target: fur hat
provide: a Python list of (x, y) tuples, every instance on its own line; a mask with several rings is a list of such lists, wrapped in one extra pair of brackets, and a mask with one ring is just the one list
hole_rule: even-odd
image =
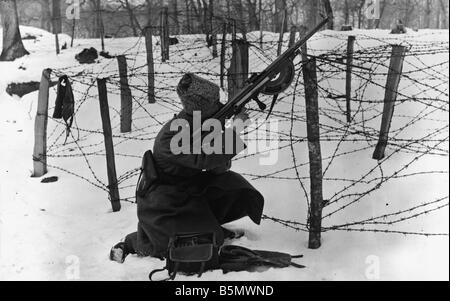
[(177, 91), (183, 105), (184, 109), (187, 113), (192, 115), (194, 111), (201, 111), (203, 116), (207, 115), (209, 116), (215, 113), (220, 102), (220, 90), (219, 86), (209, 81), (190, 73), (186, 73), (178, 84)]

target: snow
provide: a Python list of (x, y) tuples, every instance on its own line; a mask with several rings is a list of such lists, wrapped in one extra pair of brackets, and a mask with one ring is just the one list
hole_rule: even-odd
[[(120, 175), (140, 165), (140, 156), (153, 145), (147, 141), (156, 135), (161, 123), (169, 119), (179, 107), (173, 88), (178, 79), (157, 77), (157, 85), (162, 91), (158, 105), (148, 105), (145, 98), (146, 77), (145, 54), (143, 40), (136, 38), (106, 40), (106, 50), (113, 54), (127, 53), (129, 67), (134, 71), (131, 81), (136, 102), (141, 105), (134, 112), (133, 133), (127, 136), (119, 133), (117, 110), (120, 106), (120, 97), (117, 92), (117, 61), (100, 58), (96, 64), (80, 66), (73, 57), (84, 48), (101, 46), (99, 40), (75, 40), (74, 47), (63, 51), (58, 57), (54, 49), (54, 36), (47, 32), (29, 27), (21, 27), (22, 36), (35, 35), (38, 40), (25, 40), (24, 44), (30, 55), (13, 62), (0, 62), (0, 280), (146, 280), (151, 269), (164, 267), (164, 262), (155, 259), (130, 256), (123, 265), (108, 261), (109, 249), (127, 234), (137, 229), (136, 205), (122, 201), (122, 211), (112, 214), (106, 192), (82, 179), (51, 166), (46, 176), (59, 176), (58, 183), (41, 184), (39, 179), (31, 178), (37, 92), (19, 98), (9, 96), (4, 92), (7, 85), (13, 82), (39, 81), (43, 68), (50, 68), (75, 78), (74, 87), (78, 109), (74, 133), (88, 158), (94, 177), (71, 137), (64, 143), (64, 126), (49, 119), (49, 165), (68, 170), (95, 183), (107, 183), (100, 116), (95, 85), (95, 77), (109, 78), (109, 100), (114, 130), (117, 171)], [(293, 268), (247, 273), (232, 273), (224, 275), (218, 271), (206, 273), (200, 280), (302, 280), (449, 280), (449, 237), (427, 237), (390, 234), (331, 231), (323, 234), (323, 246), (318, 250), (307, 249), (308, 233), (291, 230), (266, 220), (258, 227), (246, 218), (229, 225), (235, 229), (244, 229), (247, 235), (235, 243), (249, 248), (272, 250), (305, 255), (298, 262), (308, 267), (301, 270)], [(444, 174), (432, 174), (392, 180), (358, 204), (323, 221), (326, 227), (397, 211), (448, 195), (448, 141), (440, 147), (447, 151), (447, 156), (424, 156), (408, 172), (444, 170)], [(314, 37), (308, 46), (315, 55), (344, 48), (347, 35), (357, 35), (357, 49), (375, 47), (384, 44), (425, 45), (432, 42), (448, 44), (448, 31), (424, 30), (396, 36), (381, 30), (357, 30), (350, 32), (324, 31)], [(266, 198), (266, 214), (290, 220), (304, 221), (306, 214), (305, 198), (297, 180), (260, 179), (251, 181)], [(202, 36), (180, 36), (180, 45), (173, 46), (169, 63), (163, 65), (159, 60), (158, 38), (154, 39), (157, 72), (219, 72), (218, 60), (202, 60), (211, 53), (200, 43)], [(336, 158), (326, 177), (358, 179), (377, 163), (370, 158), (374, 147), (350, 155)], [(401, 231), (449, 233), (448, 208), (402, 223)], [(244, 174), (265, 175), (293, 165), (290, 150), (284, 148), (278, 153), (279, 162), (274, 166), (259, 166), (257, 161), (262, 155), (235, 160), (233, 169)], [(448, 120), (448, 115), (438, 111), (429, 115), (427, 119), (399, 134), (400, 138), (421, 137)], [(414, 116), (421, 108), (411, 108), (412, 102), (397, 107), (393, 128), (397, 129), (407, 122), (402, 116)], [(411, 154), (400, 153), (393, 158), (392, 168), (384, 167), (386, 175), (411, 160)], [(122, 182), (121, 198), (132, 198), (136, 176)], [(308, 163), (307, 145), (303, 143), (295, 148), (297, 163)], [(346, 184), (329, 181), (324, 187), (324, 197), (330, 197)], [(422, 57), (425, 66), (448, 60), (448, 53)], [(252, 51), (251, 70), (260, 70), (274, 55), (258, 60)], [(277, 110), (290, 113), (292, 98), (283, 98)], [(373, 99), (382, 99), (383, 90), (371, 87), (367, 93)], [(401, 91), (411, 94), (423, 92), (403, 81)], [(335, 144), (322, 142), (324, 157), (332, 155)], [(329, 84), (335, 90), (343, 91), (342, 79), (330, 79)], [(301, 120), (295, 124), (295, 135), (305, 137), (305, 129)], [(296, 99), (296, 114), (304, 114), (304, 100)], [(367, 122), (367, 129), (379, 129), (380, 119)], [(299, 170), (301, 176), (308, 176), (308, 165), (304, 164)], [(267, 41), (277, 41), (277, 34), (265, 33)], [(52, 113), (55, 90), (51, 89), (49, 109)], [(405, 73), (417, 62), (407, 58)], [(321, 100), (321, 106), (336, 110), (329, 102)], [(61, 34), (61, 41), (70, 44), (70, 37)], [(179, 280), (198, 280), (194, 277), (178, 276)], [(296, 176), (291, 170), (280, 175), (288, 177)], [(331, 119), (324, 118), (320, 121), (336, 126)], [(427, 97), (445, 98), (426, 91)], [(353, 150), (356, 144), (349, 144), (343, 150)], [(379, 275), (372, 269), (379, 262)], [(384, 85), (386, 77), (380, 77), (380, 84)], [(280, 126), (288, 133), (287, 123)], [(362, 184), (355, 189), (368, 190)], [(143, 138), (144, 141), (119, 137)], [(442, 136), (448, 135), (448, 127)], [(304, 183), (309, 190), (309, 181)]]

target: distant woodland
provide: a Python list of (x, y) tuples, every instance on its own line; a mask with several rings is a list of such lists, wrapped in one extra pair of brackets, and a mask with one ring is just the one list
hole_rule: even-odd
[[(205, 33), (218, 29), (223, 22), (232, 19), (236, 20), (239, 30), (248, 32), (259, 30), (279, 32), (283, 24), (287, 30), (291, 25), (312, 25), (320, 15), (333, 15), (334, 21), (328, 26), (338, 29), (343, 25), (347, 24), (357, 28), (369, 29), (373, 28), (388, 29), (400, 19), (405, 26), (418, 29), (427, 28), (448, 28), (448, 10), (449, 2), (445, 0), (379, 0), (379, 20), (371, 20), (366, 17), (366, 8), (370, 1), (362, 0), (232, 0), (226, 1), (193, 0), (80, 0), (80, 19), (73, 21), (66, 18), (66, 11), (71, 1), (61, 1), (62, 32), (71, 35), (73, 31), (76, 38), (96, 38), (99, 33), (98, 27), (103, 26), (105, 35), (116, 37), (133, 36), (139, 36), (146, 25), (158, 26), (160, 13), (163, 7), (168, 7), (170, 27), (170, 34), (184, 34)], [(51, 31), (53, 18), (52, 9), (52, 0), (17, 0), (18, 11), (21, 25), (29, 25)]]

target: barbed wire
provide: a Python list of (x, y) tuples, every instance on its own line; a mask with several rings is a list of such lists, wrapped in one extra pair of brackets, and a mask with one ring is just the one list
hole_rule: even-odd
[[(428, 34), (403, 37), (400, 42), (408, 48), (394, 116), (395, 123), (391, 127), (386, 157), (379, 161), (372, 161), (371, 154), (378, 141), (386, 79), (389, 69), (392, 44), (399, 43), (399, 38), (379, 38), (358, 32), (353, 61), (353, 88), (351, 100), (354, 105), (351, 124), (346, 122), (345, 93), (342, 88), (345, 82), (347, 34), (326, 32), (314, 36), (309, 43), (309, 56), (317, 60), (320, 107), (320, 119), (321, 143), (327, 146), (323, 156), (324, 208), (323, 220), (332, 225), (322, 227), (324, 232), (334, 231), (365, 232), (430, 236), (441, 236), (449, 234), (397, 230), (390, 227), (406, 221), (423, 217), (448, 207), (448, 196), (394, 212), (367, 218), (357, 216), (348, 222), (333, 224), (333, 218), (340, 213), (368, 201), (368, 197), (394, 181), (410, 181), (427, 176), (446, 183), (448, 179), (448, 169), (435, 170), (416, 167), (418, 162), (448, 157), (448, 124), (449, 42), (436, 41)], [(119, 174), (117, 179), (121, 194), (126, 195), (121, 201), (135, 203), (134, 191), (143, 152), (151, 147), (161, 126), (182, 108), (174, 92), (179, 78), (187, 72), (194, 72), (218, 83), (220, 75), (219, 58), (214, 58), (202, 35), (178, 36), (179, 44), (171, 46), (170, 60), (164, 64), (160, 59), (159, 38), (154, 39), (156, 104), (147, 104), (148, 75), (143, 37), (136, 38), (136, 42), (120, 54), (127, 57), (129, 85), (132, 90), (133, 110), (133, 132), (119, 133), (121, 110), (110, 100), (114, 144)], [(103, 60), (91, 67), (72, 66), (54, 70), (53, 77), (68, 75), (73, 84), (76, 101), (76, 116), (89, 115), (92, 123), (74, 123), (69, 141), (65, 141), (65, 123), (50, 117), (52, 127), (49, 136), (48, 156), (50, 167), (77, 177), (102, 190), (108, 191), (104, 173), (104, 156), (103, 133), (98, 115), (92, 115), (92, 102), (98, 102), (96, 78), (107, 78), (109, 98), (117, 99), (121, 92), (116, 60)], [(266, 129), (267, 135), (262, 141), (271, 141), (276, 137), (277, 146), (240, 155), (235, 159), (236, 163), (255, 158), (273, 150), (290, 153), (290, 163), (280, 163), (270, 170), (257, 173), (245, 169), (242, 174), (254, 181), (296, 180), (308, 208), (310, 201), (307, 188), (309, 183), (308, 162), (301, 157), (307, 147), (308, 138), (303, 128), (306, 121), (303, 82), (301, 75), (302, 61), (297, 58), (294, 63), (298, 76), (294, 85), (281, 94), (272, 116), (280, 122), (277, 130)], [(259, 33), (246, 34), (249, 44), (250, 72), (259, 72), (276, 58), (277, 34), (264, 33), (262, 44)], [(309, 231), (309, 208), (302, 222), (265, 215), (263, 219), (299, 231)], [(352, 169), (353, 158), (368, 160), (367, 170)], [(227, 66), (231, 59), (232, 34), (227, 34), (225, 41)], [(250, 104), (248, 110), (253, 119), (266, 118), (255, 104)], [(285, 34), (282, 47), (287, 48), (289, 40)], [(266, 97), (261, 100), (269, 106), (271, 99)], [(342, 170), (343, 161), (347, 164), (351, 170)], [(254, 141), (249, 131), (246, 135), (250, 142)]]

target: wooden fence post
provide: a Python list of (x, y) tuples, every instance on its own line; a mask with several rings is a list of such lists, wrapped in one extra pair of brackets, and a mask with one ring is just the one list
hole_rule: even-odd
[(168, 13), (168, 6), (164, 7), (161, 13), (160, 36), (161, 52), (162, 62), (164, 62), (168, 61), (170, 57), (169, 42), (169, 34)]
[(288, 48), (289, 48), (293, 47), (296, 41), (297, 28), (298, 27), (294, 25), (293, 27), (292, 25), (290, 32), (290, 36)]
[(118, 66), (120, 79), (121, 103), (121, 124), (120, 129), (121, 127), (121, 133), (126, 133), (131, 132), (132, 120), (132, 106), (133, 108), (132, 99), (132, 95), (131, 90), (129, 86), (127, 71), (127, 63), (125, 55), (119, 55), (117, 58), (118, 62)]
[(316, 68), (316, 62), (315, 58), (308, 59), (307, 53), (302, 52), (303, 60), (303, 74), (305, 89), (306, 115), (307, 123), (307, 135), (309, 152), (310, 170), (310, 196), (311, 200), (309, 216), (309, 249), (318, 249), (321, 245), (321, 229), (323, 202), (322, 177), (322, 160), (320, 140), (319, 106), (318, 103), (318, 86)]
[(352, 118), (351, 113), (351, 109), (352, 87), (352, 69), (353, 63), (354, 45), (356, 37), (354, 36), (349, 36), (348, 38), (347, 51), (347, 55), (346, 64), (347, 62), (346, 71), (346, 111), (347, 123), (350, 123)]
[(283, 40), (284, 35), (285, 31), (284, 24), (285, 26), (285, 20), (287, 16), (286, 17), (286, 12), (284, 9), (283, 14), (282, 23), (279, 36), (278, 47), (277, 52), (277, 56), (280, 56), (282, 52)]
[(373, 155), (373, 159), (378, 160), (382, 160), (385, 156), (385, 150), (388, 143), (389, 133), (397, 96), (398, 87), (402, 76), (403, 64), (406, 52), (406, 46), (394, 45), (392, 51), (386, 86), (384, 101), (384, 105), (379, 140)]
[(152, 29), (150, 23), (144, 30), (146, 50), (147, 55), (148, 75), (148, 99), (149, 103), (156, 103), (155, 90), (155, 78), (153, 48), (153, 34)]
[(228, 27), (226, 21), (223, 25), (222, 38), (221, 52), (220, 63), (220, 86), (223, 90), (224, 86), (225, 71), (226, 51), (226, 43), (227, 31)]
[(228, 71), (228, 87), (229, 99), (231, 99), (245, 86), (245, 82), (248, 78), (249, 66), (249, 50), (248, 52), (249, 43), (246, 41), (240, 39), (236, 39), (233, 44), (233, 53), (230, 68)]
[(109, 195), (112, 206), (113, 213), (114, 212), (120, 211), (121, 207), (117, 178), (115, 162), (114, 148), (112, 136), (112, 132), (110, 118), (106, 83), (106, 79), (99, 79), (97, 80), (99, 96), (100, 108), (103, 130), (107, 165), (108, 183)]
[(39, 90), (38, 99), (38, 103), (37, 112), (35, 120), (35, 136), (33, 156), (33, 177), (41, 177), (47, 173), (47, 133), (48, 113), (49, 91), (50, 83), (51, 69), (43, 69)]

